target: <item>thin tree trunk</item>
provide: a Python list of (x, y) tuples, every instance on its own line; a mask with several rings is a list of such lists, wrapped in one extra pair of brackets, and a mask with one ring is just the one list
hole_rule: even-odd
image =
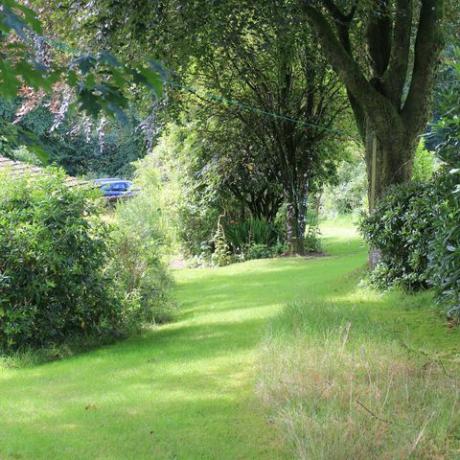
[(287, 237), (288, 251), (289, 255), (305, 255), (305, 240), (306, 218), (307, 206), (308, 188), (306, 184), (303, 184), (298, 190), (290, 191), (286, 194), (287, 198)]

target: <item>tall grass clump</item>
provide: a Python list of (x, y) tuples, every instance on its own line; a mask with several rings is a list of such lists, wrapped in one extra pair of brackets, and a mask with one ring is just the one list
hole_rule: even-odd
[(271, 412), (274, 421), (284, 436), (293, 458), (306, 459), (389, 459), (417, 458), (421, 459), (454, 458), (460, 446), (459, 377), (453, 368), (436, 357), (416, 351), (395, 337), (391, 326), (374, 321), (360, 303), (354, 307), (331, 303), (296, 303), (288, 307), (265, 343), (261, 359), (258, 393)]
[(111, 269), (128, 306), (127, 311), (128, 320), (135, 326), (152, 323), (163, 323), (171, 318), (172, 304), (169, 292), (173, 281), (167, 270), (165, 259), (170, 243), (167, 220), (162, 205), (160, 183), (152, 158), (148, 157), (137, 163), (136, 169), (135, 182), (141, 189), (139, 194), (128, 201), (119, 204), (116, 208), (114, 217), (115, 225), (112, 235), (114, 254)]

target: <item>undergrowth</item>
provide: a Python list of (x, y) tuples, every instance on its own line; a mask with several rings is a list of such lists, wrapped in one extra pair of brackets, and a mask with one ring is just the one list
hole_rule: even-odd
[[(316, 301), (292, 303), (274, 324), (272, 331), (263, 348), (258, 389), (259, 396), (269, 408), (274, 422), (282, 433), (293, 456), (300, 459), (398, 459), (408, 458), (427, 459), (457, 458), (460, 453), (460, 431), (458, 351), (447, 356), (436, 351), (436, 343), (425, 343), (423, 349), (411, 325), (403, 327), (404, 315), (424, 315), (426, 321), (430, 322), (429, 297), (421, 297), (417, 306), (417, 296), (410, 297), (392, 293), (385, 296), (380, 295), (379, 301), (369, 302), (369, 292), (359, 290), (333, 302)], [(439, 333), (443, 332), (440, 319), (431, 317)], [(411, 304), (404, 312), (405, 298)], [(401, 309), (401, 316), (397, 322), (397, 309)], [(458, 337), (459, 331), (450, 331)]]

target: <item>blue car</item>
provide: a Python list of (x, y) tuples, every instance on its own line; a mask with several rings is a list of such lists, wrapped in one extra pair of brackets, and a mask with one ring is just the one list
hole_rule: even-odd
[(99, 189), (102, 193), (105, 198), (109, 201), (116, 201), (116, 200), (129, 198), (135, 195), (139, 190), (134, 188), (134, 184), (130, 181), (122, 179), (114, 178), (103, 178), (101, 179), (96, 179), (94, 182)]

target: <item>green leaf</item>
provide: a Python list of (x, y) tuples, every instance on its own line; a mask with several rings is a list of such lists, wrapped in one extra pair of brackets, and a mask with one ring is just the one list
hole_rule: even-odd
[(100, 63), (108, 65), (112, 67), (122, 67), (121, 63), (110, 53), (107, 51), (103, 51), (98, 54), (97, 59)]
[(97, 61), (93, 56), (89, 55), (83, 55), (73, 60), (72, 64), (77, 66), (81, 71), (83, 74), (87, 74), (90, 70), (94, 69), (97, 63)]
[(43, 164), (45, 164), (49, 163), (50, 157), (48, 152), (40, 146), (37, 144), (30, 144), (28, 147), (38, 158)]
[(36, 14), (33, 10), (24, 5), (17, 3), (16, 3), (15, 7), (22, 11), (23, 14), (27, 23), (36, 33), (40, 34), (44, 33), (42, 28), (41, 23)]
[(15, 71), (4, 59), (0, 63), (0, 94), (5, 97), (12, 98), (16, 96), (19, 88), (20, 84)]
[(154, 90), (157, 96), (161, 96), (162, 92), (163, 84), (162, 80), (159, 74), (155, 71), (150, 68), (141, 68), (137, 69), (137, 70), (143, 78), (139, 79), (149, 87)]

